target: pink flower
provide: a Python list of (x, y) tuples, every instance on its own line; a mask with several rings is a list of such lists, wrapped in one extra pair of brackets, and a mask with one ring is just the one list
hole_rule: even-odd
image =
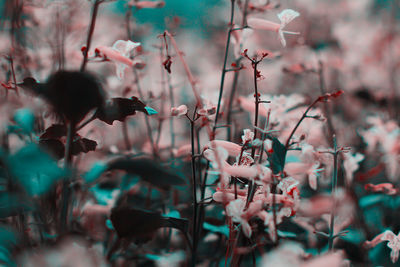
[(320, 171), (321, 173), (324, 169), (323, 168), (319, 168), (321, 162), (309, 163), (296, 162), (286, 163), (286, 167), (285, 169), (287, 173), (291, 176), (307, 175), (308, 177), (309, 186), (316, 191), (317, 187), (317, 176), (318, 178)]
[(293, 162), (287, 163), (285, 169), (289, 176), (296, 177), (294, 178), (301, 177), (307, 174), (309, 184), (312, 189), (317, 190), (317, 178), (321, 172), (325, 169), (320, 167), (321, 163), (318, 160), (316, 153), (311, 145), (303, 145), (302, 150), (301, 156), (302, 162)]
[(188, 110), (186, 105), (181, 105), (178, 107), (172, 107), (171, 110), (171, 116), (178, 116), (178, 117), (182, 116), (186, 114)]
[(373, 240), (365, 242), (366, 246), (370, 248), (375, 246), (380, 243), (386, 241), (388, 241), (387, 246), (392, 249), (390, 256), (393, 263), (394, 263), (398, 260), (399, 256), (400, 246), (400, 232), (397, 236), (391, 231), (390, 230), (386, 230), (386, 231), (380, 234), (373, 239)]
[(136, 43), (129, 40), (127, 41), (117, 40), (112, 47), (100, 46), (95, 49), (96, 56), (99, 56), (112, 61), (115, 62), (117, 75), (119, 79), (123, 79), (125, 69), (128, 67), (131, 67), (135, 65), (135, 61), (129, 58), (133, 52), (141, 43)]
[(274, 31), (278, 33), (278, 37), (281, 42), (283, 46), (286, 46), (286, 41), (284, 37), (284, 33), (289, 34), (300, 34), (297, 32), (283, 31), (284, 27), (294, 19), (300, 15), (299, 13), (291, 9), (285, 9), (277, 15), (279, 19), (281, 22), (280, 24), (270, 21), (256, 18), (252, 18), (248, 19), (248, 24), (251, 28), (265, 30)]

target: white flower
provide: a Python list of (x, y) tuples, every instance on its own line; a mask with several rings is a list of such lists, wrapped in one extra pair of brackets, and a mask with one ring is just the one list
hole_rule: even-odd
[(131, 67), (135, 65), (135, 63), (130, 57), (133, 52), (140, 44), (140, 43), (133, 42), (129, 40), (127, 41), (121, 40), (117, 40), (112, 47), (102, 46), (97, 47), (95, 50), (96, 55), (115, 62), (117, 75), (119, 79), (123, 79), (124, 75), (124, 72), (127, 67)]
[(244, 135), (242, 135), (242, 140), (243, 144), (252, 142), (254, 138), (254, 132), (253, 132), (249, 129), (244, 129), (243, 131)]
[(262, 19), (254, 18), (252, 18), (248, 19), (248, 24), (251, 28), (265, 30), (274, 31), (278, 33), (278, 37), (281, 42), (283, 46), (286, 46), (286, 41), (284, 37), (284, 33), (287, 34), (299, 34), (298, 32), (284, 31), (285, 26), (291, 22), (294, 19), (300, 15), (298, 12), (291, 9), (285, 9), (277, 15), (280, 21), (280, 24), (270, 21)]
[(343, 153), (344, 159), (343, 165), (344, 167), (347, 183), (351, 183), (353, 179), (353, 175), (355, 171), (359, 168), (359, 163), (364, 159), (364, 155), (360, 154), (361, 153), (357, 153), (352, 155), (344, 154)]
[(226, 208), (226, 212), (229, 217), (232, 217), (233, 222), (240, 223), (242, 227), (244, 233), (246, 237), (250, 237), (252, 233), (252, 229), (247, 220), (243, 218), (245, 206), (246, 206), (245, 200), (239, 198), (239, 199), (234, 200), (229, 203)]

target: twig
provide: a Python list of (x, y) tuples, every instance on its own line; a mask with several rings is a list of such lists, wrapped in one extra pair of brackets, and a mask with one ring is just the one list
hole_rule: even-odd
[(190, 84), (191, 84), (192, 90), (196, 99), (196, 106), (199, 107), (200, 107), (201, 103), (201, 99), (196, 87), (196, 82), (185, 60), (184, 59), (182, 54), (183, 54), (179, 49), (176, 42), (174, 37), (167, 31), (165, 31), (165, 34), (169, 37), (172, 44), (180, 60), (183, 65), (184, 69), (186, 73)]
[(83, 56), (84, 56), (81, 66), (80, 71), (82, 72), (85, 70), (88, 58), (88, 52), (89, 52), (93, 34), (95, 27), (96, 20), (99, 6), (103, 1), (104, 0), (95, 0), (95, 1), (92, 7), (91, 20), (89, 28), (87, 37), (86, 48), (83, 52)]
[(224, 86), (226, 71), (226, 67), (229, 50), (231, 36), (232, 30), (234, 26), (233, 22), (234, 18), (234, 6), (235, 0), (231, 0), (231, 6), (230, 25), (229, 23), (230, 28), (228, 32), (226, 45), (225, 50), (224, 62), (222, 70), (221, 80), (220, 84), (218, 101), (216, 113), (215, 120), (214, 119), (213, 135), (215, 135), (216, 128), (218, 121), (221, 104)]

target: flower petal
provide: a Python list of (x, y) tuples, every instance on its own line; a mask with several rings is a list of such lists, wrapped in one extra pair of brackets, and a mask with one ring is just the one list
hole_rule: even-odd
[(294, 19), (300, 15), (300, 13), (291, 9), (285, 9), (277, 15), (278, 17), (281, 22), (281, 29), (283, 28)]

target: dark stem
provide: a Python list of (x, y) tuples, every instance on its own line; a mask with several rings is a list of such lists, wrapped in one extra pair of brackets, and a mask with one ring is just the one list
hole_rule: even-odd
[(192, 239), (193, 237), (192, 256), (192, 266), (195, 266), (196, 259), (197, 239), (197, 209), (198, 205), (197, 200), (197, 189), (196, 172), (195, 149), (194, 124), (194, 120), (193, 120), (188, 117), (189, 121), (190, 121), (191, 141), (191, 151), (192, 155), (191, 156), (192, 174), (193, 184), (192, 190), (193, 196), (192, 194), (193, 200), (193, 232)]
[(19, 96), (18, 87), (16, 84), (17, 84), (16, 79), (15, 71), (14, 66), (14, 61), (11, 55), (9, 58), (10, 61), (11, 71), (13, 79), (14, 85), (16, 92), (17, 96)]
[[(254, 73), (253, 71), (254, 79), (254, 87), (255, 95), (254, 93), (255, 101), (255, 110), (254, 127), (255, 125), (254, 132), (254, 139), (258, 138), (257, 137), (258, 130), (257, 129), (258, 125), (259, 111), (259, 103), (260, 99), (258, 91), (257, 78), (257, 68), (259, 61), (255, 62), (254, 63)], [(252, 150), (252, 157), (254, 160), (255, 152), (255, 147), (253, 147)]]
[(91, 18), (91, 20), (89, 28), (87, 37), (86, 48), (83, 52), (83, 56), (84, 56), (80, 69), (81, 73), (82, 72), (85, 70), (88, 59), (88, 52), (89, 52), (93, 34), (95, 27), (96, 20), (99, 6), (102, 2), (104, 0), (95, 0), (95, 1), (92, 7)]
[[(65, 176), (63, 181), (62, 202), (62, 207), (60, 225), (60, 229), (61, 233), (64, 233), (67, 229), (68, 209), (70, 194), (69, 183), (70, 185), (70, 177), (66, 176)], [(67, 131), (67, 140), (65, 150), (65, 155), (64, 159), (65, 161), (64, 168), (68, 168), (71, 167), (72, 163), (72, 147), (73, 141), (75, 134), (75, 123), (73, 122), (68, 122)]]
[[(232, 139), (232, 127), (233, 129), (232, 120), (232, 111), (233, 103), (237, 87), (239, 76), (240, 71), (236, 71), (234, 75), (232, 87), (230, 94), (228, 103), (227, 120), (227, 125), (231, 126), (227, 128), (227, 137), (228, 141), (231, 141)], [(236, 66), (237, 66), (240, 64), (241, 58), (238, 58), (235, 62)]]
[[(153, 153), (154, 156), (157, 157), (158, 153), (153, 139), (151, 126), (147, 116), (145, 114), (145, 122), (147, 131), (151, 145)], [(133, 72), (135, 77), (135, 83), (140, 97), (143, 102), (144, 100), (144, 96), (142, 92), (139, 80), (139, 76), (136, 70), (136, 69), (133, 68)]]
[(333, 250), (334, 232), (334, 219), (336, 211), (336, 198), (337, 182), (338, 162), (338, 153), (339, 153), (337, 149), (336, 137), (334, 134), (333, 138), (334, 148), (334, 155), (333, 153), (334, 159), (334, 167), (333, 171), (331, 195), (333, 198), (333, 207), (331, 211), (330, 226), (329, 233), (329, 237), (328, 241), (329, 249), (331, 252)]
[[(330, 138), (331, 137), (335, 134), (335, 131), (332, 122), (332, 117), (329, 103), (327, 102), (325, 103), (324, 104), (324, 112), (327, 119), (328, 133), (328, 135), (331, 143), (331, 145), (333, 145), (333, 141)], [(318, 74), (320, 91), (321, 95), (325, 95), (326, 93), (326, 89), (325, 82), (323, 74), (323, 62), (321, 61), (319, 61), (319, 65)]]
[(306, 110), (303, 114), (299, 121), (298, 121), (296, 125), (290, 134), (286, 142), (285, 147), (287, 151), (289, 148), (290, 142), (297, 129), (300, 125), (303, 120), (307, 117), (307, 114), (311, 109), (316, 104), (320, 101), (320, 98), (317, 98)]
[(220, 81), (219, 95), (216, 113), (213, 130), (213, 135), (215, 134), (216, 128), (218, 121), (221, 104), (222, 97), (223, 93), (224, 84), (226, 72), (226, 67), (229, 50), (230, 41), (231, 37), (232, 30), (234, 25), (233, 26), (234, 14), (234, 6), (235, 0), (231, 0), (230, 26), (229, 24), (230, 28), (228, 32), (226, 45), (225, 50), (224, 62), (222, 70), (221, 83)]
[(127, 122), (126, 120), (122, 122), (122, 130), (125, 146), (127, 151), (128, 149), (128, 152), (131, 148), (132, 147), (130, 142), (128, 132), (128, 127)]

